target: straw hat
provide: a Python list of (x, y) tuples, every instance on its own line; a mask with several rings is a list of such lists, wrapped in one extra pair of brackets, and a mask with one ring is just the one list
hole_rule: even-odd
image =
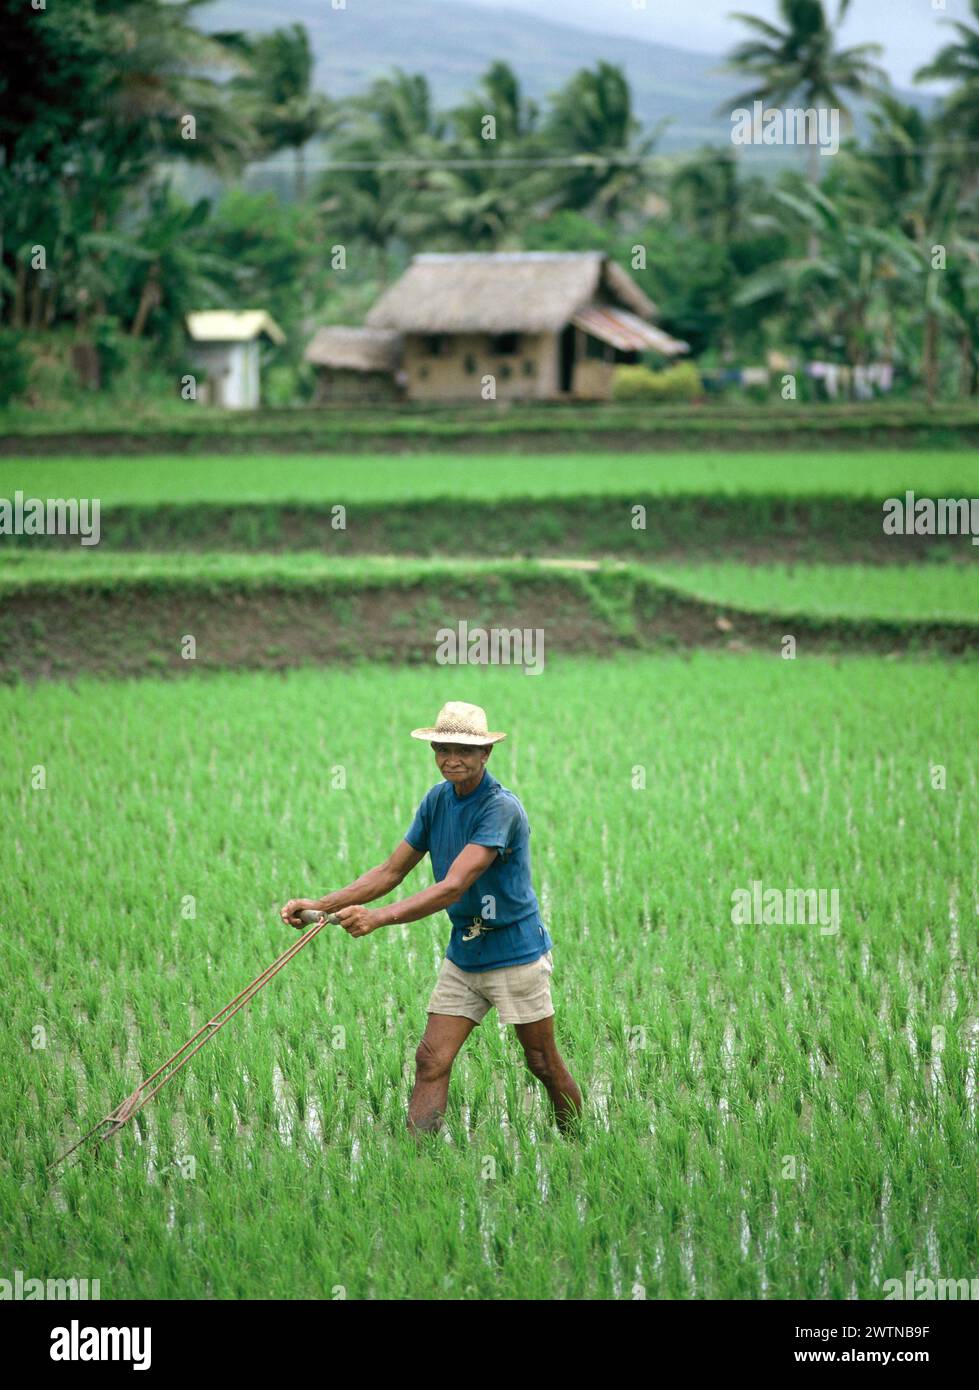
[(502, 732), (488, 732), (486, 712), (479, 706), (462, 702), (446, 702), (439, 712), (435, 727), (412, 729), (411, 737), (427, 741), (441, 741), (469, 745), (493, 744), (505, 738), (506, 734)]

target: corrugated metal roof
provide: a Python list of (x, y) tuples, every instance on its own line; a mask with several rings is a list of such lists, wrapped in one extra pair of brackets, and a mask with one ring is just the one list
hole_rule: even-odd
[(674, 338), (628, 311), (605, 305), (593, 305), (572, 316), (572, 323), (587, 333), (621, 351), (639, 351), (650, 348), (666, 356), (675, 356), (689, 351), (689, 344)]
[(263, 332), (277, 344), (285, 343), (285, 334), (266, 311), (258, 310), (230, 311), (220, 310), (194, 312), (187, 315), (188, 332), (195, 341), (216, 342), (249, 342)]

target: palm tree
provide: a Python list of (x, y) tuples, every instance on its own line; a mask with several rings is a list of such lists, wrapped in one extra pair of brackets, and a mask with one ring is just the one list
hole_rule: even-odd
[(846, 149), (841, 156), (839, 166), (842, 186), (855, 207), (872, 207), (877, 222), (884, 224), (897, 220), (903, 231), (914, 240), (923, 236), (923, 219), (934, 174), (934, 162), (929, 151), (937, 134), (921, 110), (886, 92), (877, 95), (868, 115), (870, 134), (865, 145)]
[(253, 40), (245, 39), (241, 46), (250, 64), (250, 71), (232, 82), (232, 87), (243, 93), (264, 150), (270, 153), (285, 148), (294, 150), (296, 197), (301, 200), (305, 194), (304, 146), (317, 134), (326, 133), (337, 124), (338, 116), (331, 102), (323, 95), (312, 90), (314, 59), (307, 30), (299, 23), (286, 28), (274, 30)]
[(377, 79), (358, 104), (358, 109), (370, 114), (373, 127), (384, 149), (393, 155), (417, 153), (430, 143), (442, 141), (447, 133), (447, 120), (435, 111), (432, 95), (427, 78), (422, 74), (409, 74), (396, 67), (391, 76)]
[[(835, 196), (854, 221), (897, 228), (910, 241), (921, 268), (935, 199), (933, 160), (929, 155), (932, 134), (926, 117), (919, 108), (906, 104), (890, 93), (879, 93), (868, 115), (871, 133), (866, 144), (845, 149), (827, 185), (832, 184)], [(891, 363), (895, 353), (899, 314), (905, 314), (901, 295), (891, 294), (886, 301), (883, 359)], [(927, 326), (923, 344), (937, 346), (935, 323), (926, 313)], [(920, 280), (916, 271), (913, 282), (916, 288)]]
[[(872, 134), (866, 147), (847, 151), (841, 166), (841, 190), (854, 218), (898, 227), (914, 250), (917, 266), (911, 303), (922, 324), (922, 373), (929, 403), (936, 399), (939, 349), (943, 325), (952, 329), (958, 340), (964, 394), (975, 395), (975, 364), (979, 350), (979, 326), (976, 309), (976, 249), (966, 230), (971, 201), (967, 193), (968, 175), (959, 163), (934, 152), (946, 123), (941, 113), (931, 123), (918, 109), (882, 93), (870, 115)], [(944, 246), (947, 260), (941, 270), (932, 267), (932, 246)]]
[(318, 191), (320, 208), (346, 238), (360, 237), (385, 253), (399, 240), (411, 247), (431, 239), (443, 222), (432, 172), (444, 156), (448, 121), (436, 111), (427, 79), (421, 74), (410, 75), (396, 68), (391, 76), (377, 79), (365, 95), (351, 102), (348, 124), (331, 151), (341, 168), (322, 177)]
[(741, 220), (743, 185), (739, 177), (734, 151), (722, 151), (706, 148), (681, 164), (672, 177), (670, 184), (670, 200), (687, 225), (702, 239), (729, 244), (734, 238)]
[[(963, 211), (974, 211), (972, 200), (964, 195), (962, 170), (942, 162), (935, 165), (934, 179), (929, 188), (921, 236), (917, 245), (924, 279), (924, 334), (923, 371), (929, 404), (933, 404), (937, 394), (938, 357), (942, 325), (948, 327), (956, 337), (960, 361), (960, 379), (965, 395), (975, 395), (976, 362), (979, 357), (979, 278), (979, 247), (963, 228)], [(936, 244), (945, 248), (944, 268), (935, 269), (932, 259), (932, 248)]]
[(784, 259), (749, 276), (734, 296), (735, 305), (744, 306), (768, 301), (783, 304), (794, 321), (793, 336), (843, 340), (845, 360), (852, 365), (866, 364), (874, 347), (874, 323), (884, 321), (884, 301), (894, 285), (916, 285), (924, 267), (918, 252), (899, 231), (879, 228), (854, 220), (848, 208), (828, 198), (822, 191), (802, 181), (797, 193), (784, 188), (776, 190), (773, 198), (822, 246), (818, 255)]
[[(481, 140), (488, 145), (512, 146), (531, 139), (536, 132), (539, 120), (539, 109), (536, 103), (524, 97), (517, 75), (509, 65), (502, 61), (494, 61), (483, 76), (476, 92), (452, 114), (459, 135)], [(483, 140), (482, 124), (487, 115), (493, 116), (496, 126), (495, 140)]]
[[(915, 82), (937, 79), (954, 82), (958, 84), (942, 103), (941, 114), (944, 128), (955, 132), (964, 145), (951, 152), (951, 157), (945, 163), (953, 163), (968, 175), (968, 182), (974, 192), (979, 174), (974, 152), (968, 147), (979, 139), (979, 24), (974, 28), (960, 21), (951, 21), (951, 27), (958, 33), (958, 41), (945, 45), (930, 62), (914, 73)], [(979, 22), (979, 0), (971, 0), (970, 7), (974, 18)]]
[[(516, 75), (506, 62), (492, 63), (475, 92), (451, 114), (455, 137), (447, 147), (445, 164), (432, 172), (432, 188), (441, 195), (447, 240), (466, 248), (494, 249), (520, 236), (531, 207), (547, 196), (549, 174), (532, 166), (545, 149), (538, 131), (539, 111), (536, 103), (525, 98)], [(493, 126), (487, 127), (487, 118), (492, 118)]]
[[(732, 107), (744, 107), (759, 99), (776, 107), (788, 105), (793, 98), (799, 98), (807, 109), (825, 107), (838, 110), (845, 120), (852, 118), (842, 94), (862, 95), (887, 82), (886, 72), (871, 60), (882, 53), (881, 44), (864, 44), (844, 49), (836, 48), (834, 27), (829, 21), (822, 0), (777, 0), (782, 27), (744, 12), (731, 15), (752, 31), (752, 37), (737, 45), (728, 56), (728, 66), (753, 78), (753, 86), (733, 100)], [(818, 148), (814, 142), (809, 147), (808, 179), (815, 185), (819, 178)], [(851, 0), (839, 0), (835, 28), (844, 19)], [(814, 242), (809, 249), (815, 255), (819, 247)]]
[[(254, 143), (255, 132), (239, 106), (229, 100), (229, 90), (206, 73), (241, 67), (241, 57), (222, 35), (206, 35), (194, 26), (194, 11), (212, 0), (129, 0), (125, 6), (105, 6), (106, 43), (111, 57), (94, 127), (124, 166), (144, 177), (159, 159), (177, 157), (209, 164), (226, 175), (238, 171)], [(190, 139), (183, 120), (192, 113), (197, 129)]]
[(707, 148), (696, 153), (676, 170), (669, 184), (670, 206), (684, 228), (700, 241), (710, 243), (723, 253), (721, 278), (717, 288), (720, 313), (719, 344), (723, 357), (728, 354), (732, 346), (732, 299), (738, 276), (732, 252), (743, 219), (746, 184), (739, 178), (734, 151), (721, 152)]
[(946, 299), (956, 322), (960, 368), (960, 394), (968, 398), (979, 396), (979, 243), (958, 238), (955, 249), (958, 254), (947, 270)]
[(554, 154), (571, 156), (573, 166), (556, 171), (553, 177), (557, 207), (593, 212), (598, 216), (615, 220), (626, 207), (637, 203), (649, 179), (642, 166), (653, 149), (665, 123), (661, 123), (650, 136), (642, 137), (640, 124), (633, 112), (630, 88), (621, 68), (600, 60), (594, 70), (582, 69), (555, 96), (545, 129), (549, 148)]

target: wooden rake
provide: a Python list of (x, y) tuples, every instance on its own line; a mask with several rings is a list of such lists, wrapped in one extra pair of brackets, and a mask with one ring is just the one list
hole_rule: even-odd
[[(95, 1141), (88, 1151), (92, 1151), (119, 1132), (178, 1071), (242, 1008), (301, 950), (327, 925), (340, 925), (340, 917), (306, 909), (299, 914), (301, 922), (310, 929), (218, 1013), (206, 1023), (175, 1053), (147, 1078), (111, 1112), (100, 1120), (70, 1148), (46, 1166), (48, 1171), (56, 1167), (95, 1135)], [(110, 1126), (101, 1133), (96, 1133), (105, 1125)]]

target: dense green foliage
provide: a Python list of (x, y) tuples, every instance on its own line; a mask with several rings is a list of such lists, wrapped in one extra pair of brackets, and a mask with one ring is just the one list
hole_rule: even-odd
[[(184, 359), (184, 316), (190, 308), (264, 306), (288, 331), (268, 397), (277, 403), (308, 400), (312, 381), (301, 359), (309, 322), (356, 322), (415, 250), (606, 249), (651, 294), (665, 329), (689, 342), (701, 367), (762, 360), (769, 349), (789, 355), (800, 399), (816, 391), (802, 369), (807, 359), (894, 365), (898, 393), (974, 397), (979, 389), (979, 292), (974, 154), (969, 123), (978, 107), (974, 27), (958, 24), (926, 73), (952, 84), (932, 122), (888, 92), (869, 47), (842, 50), (822, 0), (782, 6), (782, 29), (757, 27), (730, 58), (753, 84), (741, 97), (845, 105), (854, 94), (873, 95), (872, 134), (862, 146), (851, 136), (833, 161), (815, 159), (808, 178), (784, 169), (771, 178), (741, 171), (731, 146), (669, 160), (655, 155), (658, 132), (640, 129), (623, 73), (605, 62), (576, 73), (542, 110), (524, 96), (517, 73), (494, 62), (473, 94), (451, 110), (441, 110), (424, 77), (396, 70), (341, 107), (314, 89), (309, 41), (299, 25), (255, 35), (203, 33), (197, 26), (202, 4), (159, 0), (74, 0), (69, 13), (0, 0), (8, 62), (0, 86), (0, 192), (4, 211), (0, 323), (29, 334), (34, 370), (21, 398), (41, 407), (62, 406), (78, 396), (67, 371), (59, 388), (48, 370), (52, 349), (67, 364), (72, 343), (97, 345), (107, 364), (102, 389), (129, 403), (134, 381), (112, 372), (112, 333), (129, 338), (146, 393), (176, 397)], [(242, 187), (247, 168), (278, 151), (291, 151), (296, 163), (293, 201)], [(220, 197), (184, 198), (176, 172), (190, 162), (222, 179)], [(305, 174), (307, 149), (320, 167), (315, 179)]]
[(657, 372), (640, 364), (619, 366), (615, 371), (612, 390), (613, 398), (617, 402), (640, 401), (671, 403), (696, 400), (702, 393), (702, 384), (695, 366), (687, 361)]

